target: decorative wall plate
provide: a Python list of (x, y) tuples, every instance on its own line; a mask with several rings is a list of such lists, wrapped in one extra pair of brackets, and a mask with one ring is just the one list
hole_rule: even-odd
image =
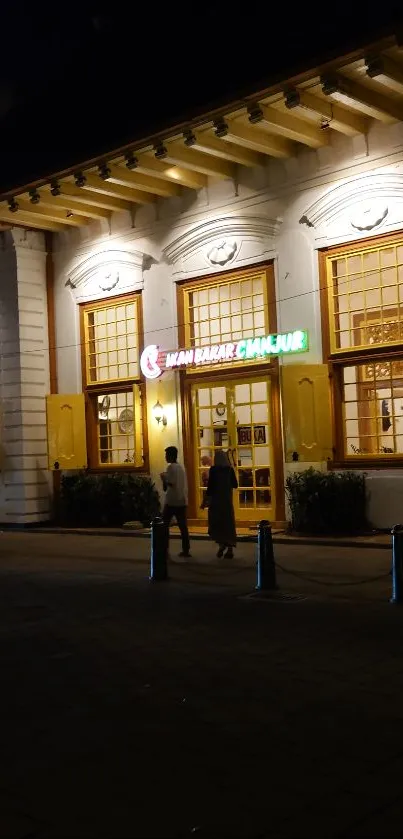
[(118, 425), (119, 429), (122, 434), (126, 434), (130, 433), (133, 429), (133, 412), (130, 408), (125, 408), (120, 412), (118, 420)]
[(217, 415), (221, 417), (225, 415), (226, 411), (226, 406), (223, 402), (219, 402), (216, 407), (216, 411)]

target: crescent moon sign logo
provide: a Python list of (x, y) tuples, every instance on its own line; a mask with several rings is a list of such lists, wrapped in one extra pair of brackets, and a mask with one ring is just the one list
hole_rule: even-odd
[(140, 358), (140, 367), (143, 374), (147, 379), (156, 379), (161, 375), (162, 371), (158, 363), (159, 349), (158, 345), (148, 345), (143, 351)]

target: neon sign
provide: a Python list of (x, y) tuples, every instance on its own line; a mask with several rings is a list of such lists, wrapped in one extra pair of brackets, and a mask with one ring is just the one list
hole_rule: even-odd
[(286, 354), (305, 352), (309, 347), (307, 330), (297, 330), (292, 332), (276, 334), (260, 337), (253, 337), (234, 342), (229, 342), (173, 351), (162, 351), (156, 344), (148, 345), (143, 351), (140, 358), (140, 367), (143, 374), (147, 379), (156, 379), (167, 370), (185, 369), (191, 367), (197, 367), (209, 364), (248, 361)]

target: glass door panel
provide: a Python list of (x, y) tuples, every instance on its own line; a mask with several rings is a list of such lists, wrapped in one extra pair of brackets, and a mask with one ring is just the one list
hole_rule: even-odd
[(272, 509), (272, 483), (271, 428), (269, 417), (270, 391), (270, 383), (266, 380), (252, 380), (234, 385), (234, 412), (236, 428), (236, 455), (238, 467), (238, 517), (242, 519), (258, 519), (264, 516), (269, 517)]
[(205, 497), (209, 470), (214, 461), (215, 451), (222, 449), (226, 451), (231, 447), (231, 442), (228, 424), (228, 417), (230, 413), (230, 402), (231, 394), (225, 385), (209, 385), (193, 385), (192, 390), (193, 420), (194, 438), (195, 466), (197, 515), (206, 518), (208, 512), (200, 510), (200, 506)]
[(193, 424), (197, 515), (206, 519), (207, 513), (199, 508), (205, 496), (210, 465), (214, 462), (214, 453), (221, 448), (229, 453), (230, 460), (236, 471), (239, 487), (233, 494), (236, 519), (256, 521), (264, 517), (273, 518), (273, 482), (270, 397), (270, 382), (263, 379), (254, 379), (237, 383), (196, 384), (192, 387)]

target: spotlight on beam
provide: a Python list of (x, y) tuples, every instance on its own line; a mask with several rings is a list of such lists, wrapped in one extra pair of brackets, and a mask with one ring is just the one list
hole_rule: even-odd
[(9, 209), (12, 213), (16, 213), (18, 211), (19, 207), (19, 204), (15, 199), (14, 197), (8, 200)]
[(223, 119), (215, 122), (214, 123), (214, 129), (215, 135), (219, 138), (225, 137), (228, 133), (228, 125)]
[(263, 117), (263, 112), (259, 105), (255, 105), (248, 108), (248, 116), (250, 124), (256, 124), (262, 121)]
[(168, 153), (167, 149), (166, 148), (162, 142), (155, 146), (155, 158), (158, 160), (162, 160), (166, 158)]
[(29, 190), (30, 202), (35, 205), (40, 203), (40, 196), (39, 192), (35, 189)]
[(99, 171), (99, 175), (102, 180), (107, 180), (111, 175), (111, 171), (107, 165), (106, 163), (100, 165), (98, 171)]
[(76, 173), (74, 177), (75, 177), (75, 182), (78, 187), (84, 187), (87, 181), (86, 176), (81, 171), (77, 173)]
[(299, 91), (294, 89), (289, 91), (285, 94), (285, 105), (288, 109), (292, 109), (300, 105), (300, 96)]
[(52, 196), (57, 197), (61, 195), (61, 190), (60, 185), (58, 181), (52, 181), (51, 183), (51, 187), (50, 191)]
[(191, 147), (195, 145), (197, 141), (195, 135), (191, 129), (189, 129), (184, 132), (184, 143), (186, 147)]
[(126, 155), (126, 167), (131, 170), (136, 169), (138, 166), (138, 158), (131, 152)]

